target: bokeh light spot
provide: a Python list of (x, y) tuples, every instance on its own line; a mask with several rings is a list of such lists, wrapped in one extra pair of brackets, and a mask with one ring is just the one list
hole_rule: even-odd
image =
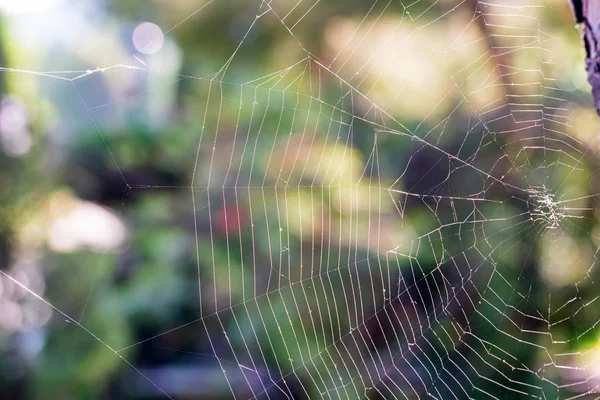
[(163, 47), (164, 41), (164, 34), (159, 26), (150, 22), (143, 22), (136, 26), (133, 32), (132, 40), (136, 50), (144, 54), (153, 54), (159, 51)]

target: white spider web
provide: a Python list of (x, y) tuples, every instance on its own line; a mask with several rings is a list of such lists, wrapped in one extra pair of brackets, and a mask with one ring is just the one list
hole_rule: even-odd
[[(131, 193), (177, 189), (193, 206), (199, 318), (141, 342), (116, 347), (85, 324), (85, 319), (58, 308), (49, 300), (30, 292), (134, 369), (148, 384), (169, 397), (169, 384), (128, 362), (125, 351), (193, 324), (209, 345), (234, 398), (521, 398), (573, 398), (597, 394), (598, 355), (578, 344), (593, 341), (600, 315), (595, 311), (595, 253), (580, 256), (587, 270), (568, 287), (570, 295), (553, 299), (552, 284), (544, 283), (536, 266), (547, 249), (573, 244), (582, 231), (591, 242), (589, 211), (595, 209), (596, 192), (575, 190), (571, 183), (575, 177), (591, 186), (595, 176), (589, 161), (595, 151), (595, 139), (587, 143), (569, 134), (567, 93), (556, 84), (554, 40), (541, 23), (552, 10), (543, 1), (427, 4), (374, 0), (353, 23), (340, 19), (328, 36), (332, 57), (326, 61), (316, 54), (307, 38), (309, 16), (327, 12), (325, 0), (247, 2), (256, 13), (233, 53), (209, 76), (170, 74), (149, 67), (152, 56), (137, 54), (119, 64), (85, 71), (37, 71), (3, 68), (5, 74), (37, 74), (42, 80), (65, 85), (74, 122), (89, 127), (104, 140), (106, 151), (123, 180), (124, 208)], [(193, 111), (194, 154), (189, 186), (167, 188), (128, 178), (121, 170), (128, 157), (117, 152), (103, 125), (120, 113), (132, 112), (142, 93), (105, 103), (93, 91), (97, 79), (131, 74), (150, 80), (159, 75), (167, 85), (183, 82), (194, 89), (205, 109)], [(263, 24), (269, 24), (299, 56), (294, 64), (270, 68), (268, 75), (240, 78), (238, 56), (248, 39)], [(167, 31), (167, 35), (211, 14), (213, 2), (209, 0)], [(427, 111), (415, 121), (404, 122), (402, 108), (426, 104)], [(424, 71), (406, 68), (402, 58), (418, 58)], [(428, 67), (444, 69), (445, 74), (428, 79)], [(2, 270), (4, 276), (27, 290), (27, 285)]]

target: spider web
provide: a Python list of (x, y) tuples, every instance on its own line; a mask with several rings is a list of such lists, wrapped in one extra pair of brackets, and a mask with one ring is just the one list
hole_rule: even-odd
[[(69, 94), (64, 112), (76, 127), (87, 126), (104, 141), (107, 155), (122, 178), (123, 209), (135, 193), (176, 190), (182, 206), (193, 209), (193, 226), (198, 318), (140, 342), (114, 345), (120, 341), (100, 335), (85, 323), (85, 309), (68, 313), (8, 273), (1, 272), (128, 365), (149, 389), (169, 397), (172, 384), (129, 362), (127, 351), (188, 328), (205, 339), (231, 393), (234, 398), (521, 398), (578, 398), (598, 393), (598, 355), (587, 343), (595, 343), (599, 316), (595, 306), (595, 251), (579, 251), (576, 262), (586, 266), (578, 276), (558, 291), (542, 274), (559, 279), (570, 264), (566, 251), (583, 243), (594, 250), (592, 224), (597, 195), (593, 190), (596, 138), (586, 141), (569, 133), (568, 92), (559, 86), (553, 46), (557, 39), (542, 26), (554, 9), (543, 1), (429, 3), (376, 0), (351, 18), (331, 19), (325, 32), (330, 58), (321, 58), (310, 38), (312, 16), (329, 15), (325, 0), (246, 2), (255, 11), (233, 52), (205, 77), (172, 73), (153, 67), (153, 60), (168, 56), (136, 54), (119, 64), (82, 71), (37, 71), (3, 67), (4, 74), (34, 74)], [(108, 133), (109, 123), (144, 108), (142, 100), (165, 85), (191, 86), (205, 108), (193, 111), (189, 129), (180, 133), (192, 138), (189, 186), (160, 186), (125, 174), (123, 166), (140, 154), (122, 154)], [(298, 55), (294, 63), (282, 66), (272, 61), (265, 76), (243, 76), (239, 52), (255, 51), (251, 38), (264, 24), (287, 40), (285, 50)], [(108, 102), (94, 91), (100, 79), (117, 79), (126, 74), (148, 81), (148, 90)], [(216, 2), (207, 1), (165, 32), (167, 36), (211, 14)], [(408, 109), (419, 118), (404, 117)], [(431, 74), (433, 67), (445, 73)]]

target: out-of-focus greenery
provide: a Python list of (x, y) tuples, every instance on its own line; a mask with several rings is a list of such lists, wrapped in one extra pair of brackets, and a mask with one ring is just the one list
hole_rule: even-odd
[[(514, 9), (513, 14), (488, 9), (488, 32), (470, 2), (378, 2), (338, 0), (309, 1), (238, 1), (67, 2), (35, 14), (13, 14), (7, 6), (1, 21), (0, 188), (0, 344), (0, 397), (9, 399), (186, 398), (285, 398), (275, 385), (287, 388), (287, 397), (334, 398), (424, 396), (436, 387), (443, 396), (475, 397), (563, 396), (557, 386), (581, 380), (580, 369), (591, 376), (584, 386), (568, 389), (571, 396), (595, 386), (598, 309), (589, 305), (596, 297), (598, 226), (595, 193), (600, 192), (596, 175), (598, 121), (590, 102), (580, 43), (565, 1), (548, 1), (546, 6)], [(547, 230), (549, 211), (542, 211), (541, 222), (529, 220), (537, 204), (531, 190), (573, 202), (557, 229)], [(153, 21), (166, 33), (163, 48), (151, 56), (136, 51), (131, 34), (141, 21)], [(536, 29), (540, 36), (534, 44), (522, 42)], [(521, 114), (511, 109), (530, 102), (531, 110)], [(518, 25), (522, 36), (501, 25)], [(394, 324), (378, 322), (385, 314)]]

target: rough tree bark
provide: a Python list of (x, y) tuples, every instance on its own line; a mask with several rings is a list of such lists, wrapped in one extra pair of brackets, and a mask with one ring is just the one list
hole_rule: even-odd
[(586, 54), (586, 68), (588, 75), (588, 80), (592, 88), (592, 93), (596, 110), (600, 116), (600, 50), (599, 46), (600, 40), (600, 0), (571, 0), (571, 4), (578, 24), (582, 25), (582, 38)]

